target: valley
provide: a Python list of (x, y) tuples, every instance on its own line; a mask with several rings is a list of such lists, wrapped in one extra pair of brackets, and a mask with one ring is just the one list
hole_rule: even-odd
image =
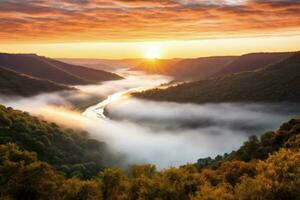
[[(298, 121), (289, 119), (297, 119), (300, 113), (298, 79), (299, 56), (296, 54), (284, 60), (254, 71), (243, 72), (205, 79), (198, 81), (181, 82), (173, 76), (167, 76), (163, 73), (157, 74), (125, 66), (111, 69), (111, 73), (123, 78), (98, 82), (90, 75), (92, 84), (67, 85), (18, 73), (4, 68), (2, 80), (15, 80), (15, 85), (11, 85), (11, 90), (18, 93), (3, 92), (0, 98), (0, 104), (5, 105), (0, 108), (1, 123), (0, 130), (0, 149), (10, 155), (31, 152), (35, 152), (36, 158), (29, 158), (34, 162), (44, 162), (55, 173), (62, 174), (66, 187), (70, 186), (68, 182), (76, 178), (77, 183), (84, 184), (89, 178), (99, 190), (95, 177), (110, 176), (119, 176), (111, 173), (125, 173), (121, 171), (112, 171), (116, 168), (128, 171), (154, 167), (156, 176), (152, 181), (173, 169), (178, 173), (195, 176), (184, 171), (190, 168), (197, 171), (197, 175), (206, 177), (206, 170), (219, 173), (225, 166), (230, 165), (229, 169), (246, 166), (247, 170), (241, 173), (251, 175), (247, 168), (259, 172), (252, 163), (256, 160), (269, 163), (268, 154), (280, 154), (280, 148), (293, 149), (298, 145)], [(42, 88), (42, 82), (58, 87), (58, 90), (48, 91), (43, 89), (35, 93), (23, 94), (15, 88), (21, 88), (27, 81), (32, 88)], [(86, 70), (78, 67), (78, 73)], [(3, 89), (9, 85), (3, 81)], [(135, 187), (125, 181), (128, 187)], [(219, 181), (227, 183), (228, 179)], [(281, 126), (282, 122), (289, 122)], [(229, 183), (240, 184), (235, 181)], [(274, 132), (279, 126), (280, 130)]]
[(92, 0), (0, 0), (0, 200), (300, 200), (300, 5), (299, 0)]

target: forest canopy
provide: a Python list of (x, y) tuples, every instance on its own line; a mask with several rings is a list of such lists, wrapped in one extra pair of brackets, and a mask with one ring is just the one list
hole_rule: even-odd
[(222, 199), (230, 200), (239, 199), (299, 199), (300, 173), (299, 167), (300, 163), (300, 119), (295, 119), (283, 124), (278, 131), (264, 133), (260, 138), (251, 137), (236, 151), (213, 158), (199, 159), (197, 163), (184, 165), (178, 168), (173, 167), (158, 171), (154, 165), (149, 164), (132, 166), (126, 170), (106, 167), (103, 163), (107, 157), (104, 143), (89, 139), (88, 135), (65, 129), (53, 124), (42, 121), (26, 113), (1, 106), (0, 119), (0, 199), (106, 199), (110, 200), (121, 199), (140, 200), (144, 199), (173, 200)]
[(29, 113), (15, 110), (0, 105), (0, 144), (14, 143), (18, 145), (21, 149), (36, 153), (38, 159), (48, 163), (68, 177), (91, 178), (99, 171), (105, 167), (117, 162), (117, 158), (120, 159), (109, 151), (106, 144), (90, 138), (87, 132), (79, 130), (66, 129), (54, 123), (50, 123), (29, 115)]

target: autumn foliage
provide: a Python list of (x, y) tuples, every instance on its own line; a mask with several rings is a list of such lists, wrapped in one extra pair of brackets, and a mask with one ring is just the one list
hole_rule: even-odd
[[(2, 142), (0, 146), (0, 199), (13, 199), (32, 200), (36, 199), (57, 200), (78, 200), (92, 199), (107, 200), (222, 200), (241, 200), (280, 199), (285, 200), (300, 199), (300, 120), (291, 120), (281, 126), (279, 130), (265, 133), (260, 138), (251, 137), (236, 151), (213, 158), (199, 159), (197, 163), (185, 165), (177, 168), (173, 167), (161, 170), (157, 170), (155, 166), (150, 164), (132, 166), (125, 170), (114, 168), (103, 168), (94, 173), (89, 170), (86, 160), (76, 160), (80, 163), (72, 164), (70, 158), (61, 157), (60, 162), (51, 160), (51, 155), (46, 154), (45, 150), (58, 151), (52, 156), (60, 156), (62, 151), (65, 155), (71, 156), (73, 152), (58, 144), (62, 141), (89, 142), (89, 147), (82, 144), (80, 152), (89, 150), (90, 145), (94, 144), (95, 148), (99, 146), (98, 142), (93, 142), (84, 137), (77, 138), (68, 131), (39, 120), (21, 112), (1, 107), (1, 123), (0, 138)], [(79, 171), (70, 174), (60, 168), (57, 164), (67, 165), (71, 168), (78, 167)], [(60, 138), (57, 133), (61, 134), (65, 138)], [(80, 169), (79, 165), (86, 166)], [(31, 140), (26, 143), (26, 138)], [(9, 132), (15, 134), (9, 136)], [(58, 138), (53, 141), (53, 137)], [(24, 120), (28, 122), (23, 124)], [(28, 148), (32, 148), (31, 152)]]

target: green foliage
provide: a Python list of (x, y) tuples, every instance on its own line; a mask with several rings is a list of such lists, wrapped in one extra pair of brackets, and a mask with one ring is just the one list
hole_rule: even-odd
[[(15, 141), (19, 143), (21, 147), (16, 144), (8, 143), (0, 145), (0, 199), (12, 199), (33, 200), (37, 199), (62, 200), (159, 200), (239, 200), (243, 199), (252, 200), (266, 199), (287, 200), (300, 199), (300, 153), (299, 149), (300, 143), (300, 119), (290, 121), (282, 125), (278, 131), (265, 133), (260, 139), (252, 137), (236, 151), (213, 159), (209, 158), (201, 160), (201, 167), (194, 164), (188, 164), (178, 168), (169, 168), (158, 172), (154, 165), (134, 165), (126, 173), (119, 169), (107, 168), (99, 172), (98, 175), (88, 180), (83, 180), (91, 171), (96, 170), (94, 164), (85, 162), (70, 162), (80, 158), (74, 157), (64, 159), (61, 155), (66, 155), (70, 156), (75, 144), (79, 145), (76, 153), (95, 151), (101, 149), (96, 141), (89, 139), (69, 130), (63, 130), (55, 124), (48, 124), (19, 111), (15, 111), (9, 108), (1, 107), (1, 115), (3, 120), (0, 124), (1, 136), (1, 142), (8, 141), (12, 138), (4, 140), (3, 134), (20, 133)], [(55, 159), (63, 163), (58, 169), (56, 164), (43, 162), (38, 160), (39, 154), (44, 155), (43, 150), (48, 147), (47, 152), (55, 148), (60, 154), (54, 154)], [(60, 172), (71, 171), (73, 178), (66, 177)], [(34, 153), (26, 151), (24, 147), (33, 148)], [(38, 136), (33, 133), (40, 126)], [(48, 130), (48, 129), (60, 134), (62, 138)], [(40, 125), (34, 126), (31, 120)], [(57, 145), (64, 144), (65, 148)], [(35, 144), (30, 147), (30, 143)]]
[(256, 136), (251, 136), (237, 151), (233, 151), (232, 153), (221, 156), (220, 155), (214, 159), (209, 158), (199, 159), (196, 165), (199, 169), (201, 169), (209, 166), (214, 168), (218, 168), (223, 162), (237, 160), (244, 161), (248, 162), (252, 160), (261, 160), (265, 159), (272, 153), (277, 151), (281, 148), (299, 149), (300, 145), (300, 138), (299, 134), (300, 130), (299, 127), (300, 123), (300, 119), (293, 119), (288, 122), (283, 124), (278, 131), (274, 132), (268, 132), (262, 135), (259, 140)]
[(100, 188), (101, 188), (100, 183), (94, 180), (82, 180), (74, 178), (72, 178), (65, 181), (60, 189), (62, 194), (61, 198), (65, 200), (101, 200), (102, 198)]
[(104, 171), (99, 173), (98, 177), (100, 182), (101, 182), (101, 191), (103, 198), (103, 199), (110, 200), (123, 200), (128, 199), (126, 196), (128, 190), (127, 183), (127, 179), (122, 171), (118, 169), (109, 168), (104, 170)]
[(30, 151), (36, 152), (38, 159), (42, 161), (46, 161), (57, 169), (61, 171), (68, 177), (90, 178), (96, 175), (104, 167), (111, 164), (113, 162), (114, 156), (109, 153), (105, 144), (96, 140), (89, 138), (86, 132), (64, 129), (53, 123), (48, 123), (37, 118), (31, 116), (27, 113), (0, 106), (0, 144), (15, 143), (22, 149)]
[(59, 194), (55, 195), (62, 181), (62, 176), (56, 173), (49, 164), (43, 162), (37, 161), (36, 154), (27, 152), (21, 152), (15, 144), (10, 144), (6, 145), (0, 145), (0, 169), (1, 179), (0, 178), (1, 191), (0, 192), (1, 196), (11, 196), (15, 199), (56, 199)]

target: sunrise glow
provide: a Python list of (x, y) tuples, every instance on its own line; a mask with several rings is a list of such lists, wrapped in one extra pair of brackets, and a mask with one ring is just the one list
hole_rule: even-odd
[(134, 199), (186, 200), (255, 199), (300, 199), (300, 0), (0, 0), (0, 199), (59, 199), (103, 200)]
[(29, 53), (34, 52), (40, 55), (52, 57), (121, 59), (126, 58), (183, 58), (222, 55), (239, 55), (256, 51), (296, 51), (300, 44), (300, 24), (299, 15), (300, 3), (295, 1), (255, 1), (250, 0), (202, 1), (168, 0), (163, 1), (153, 0), (138, 1), (118, 0), (113, 0), (108, 3), (99, 1), (22, 1), (5, 0), (0, 2), (0, 19), (3, 18), (2, 28), (0, 32), (0, 49), (4, 52)]
[(150, 59), (156, 59), (160, 58), (161, 54), (160, 49), (157, 47), (152, 47), (148, 48), (144, 56), (145, 58)]

